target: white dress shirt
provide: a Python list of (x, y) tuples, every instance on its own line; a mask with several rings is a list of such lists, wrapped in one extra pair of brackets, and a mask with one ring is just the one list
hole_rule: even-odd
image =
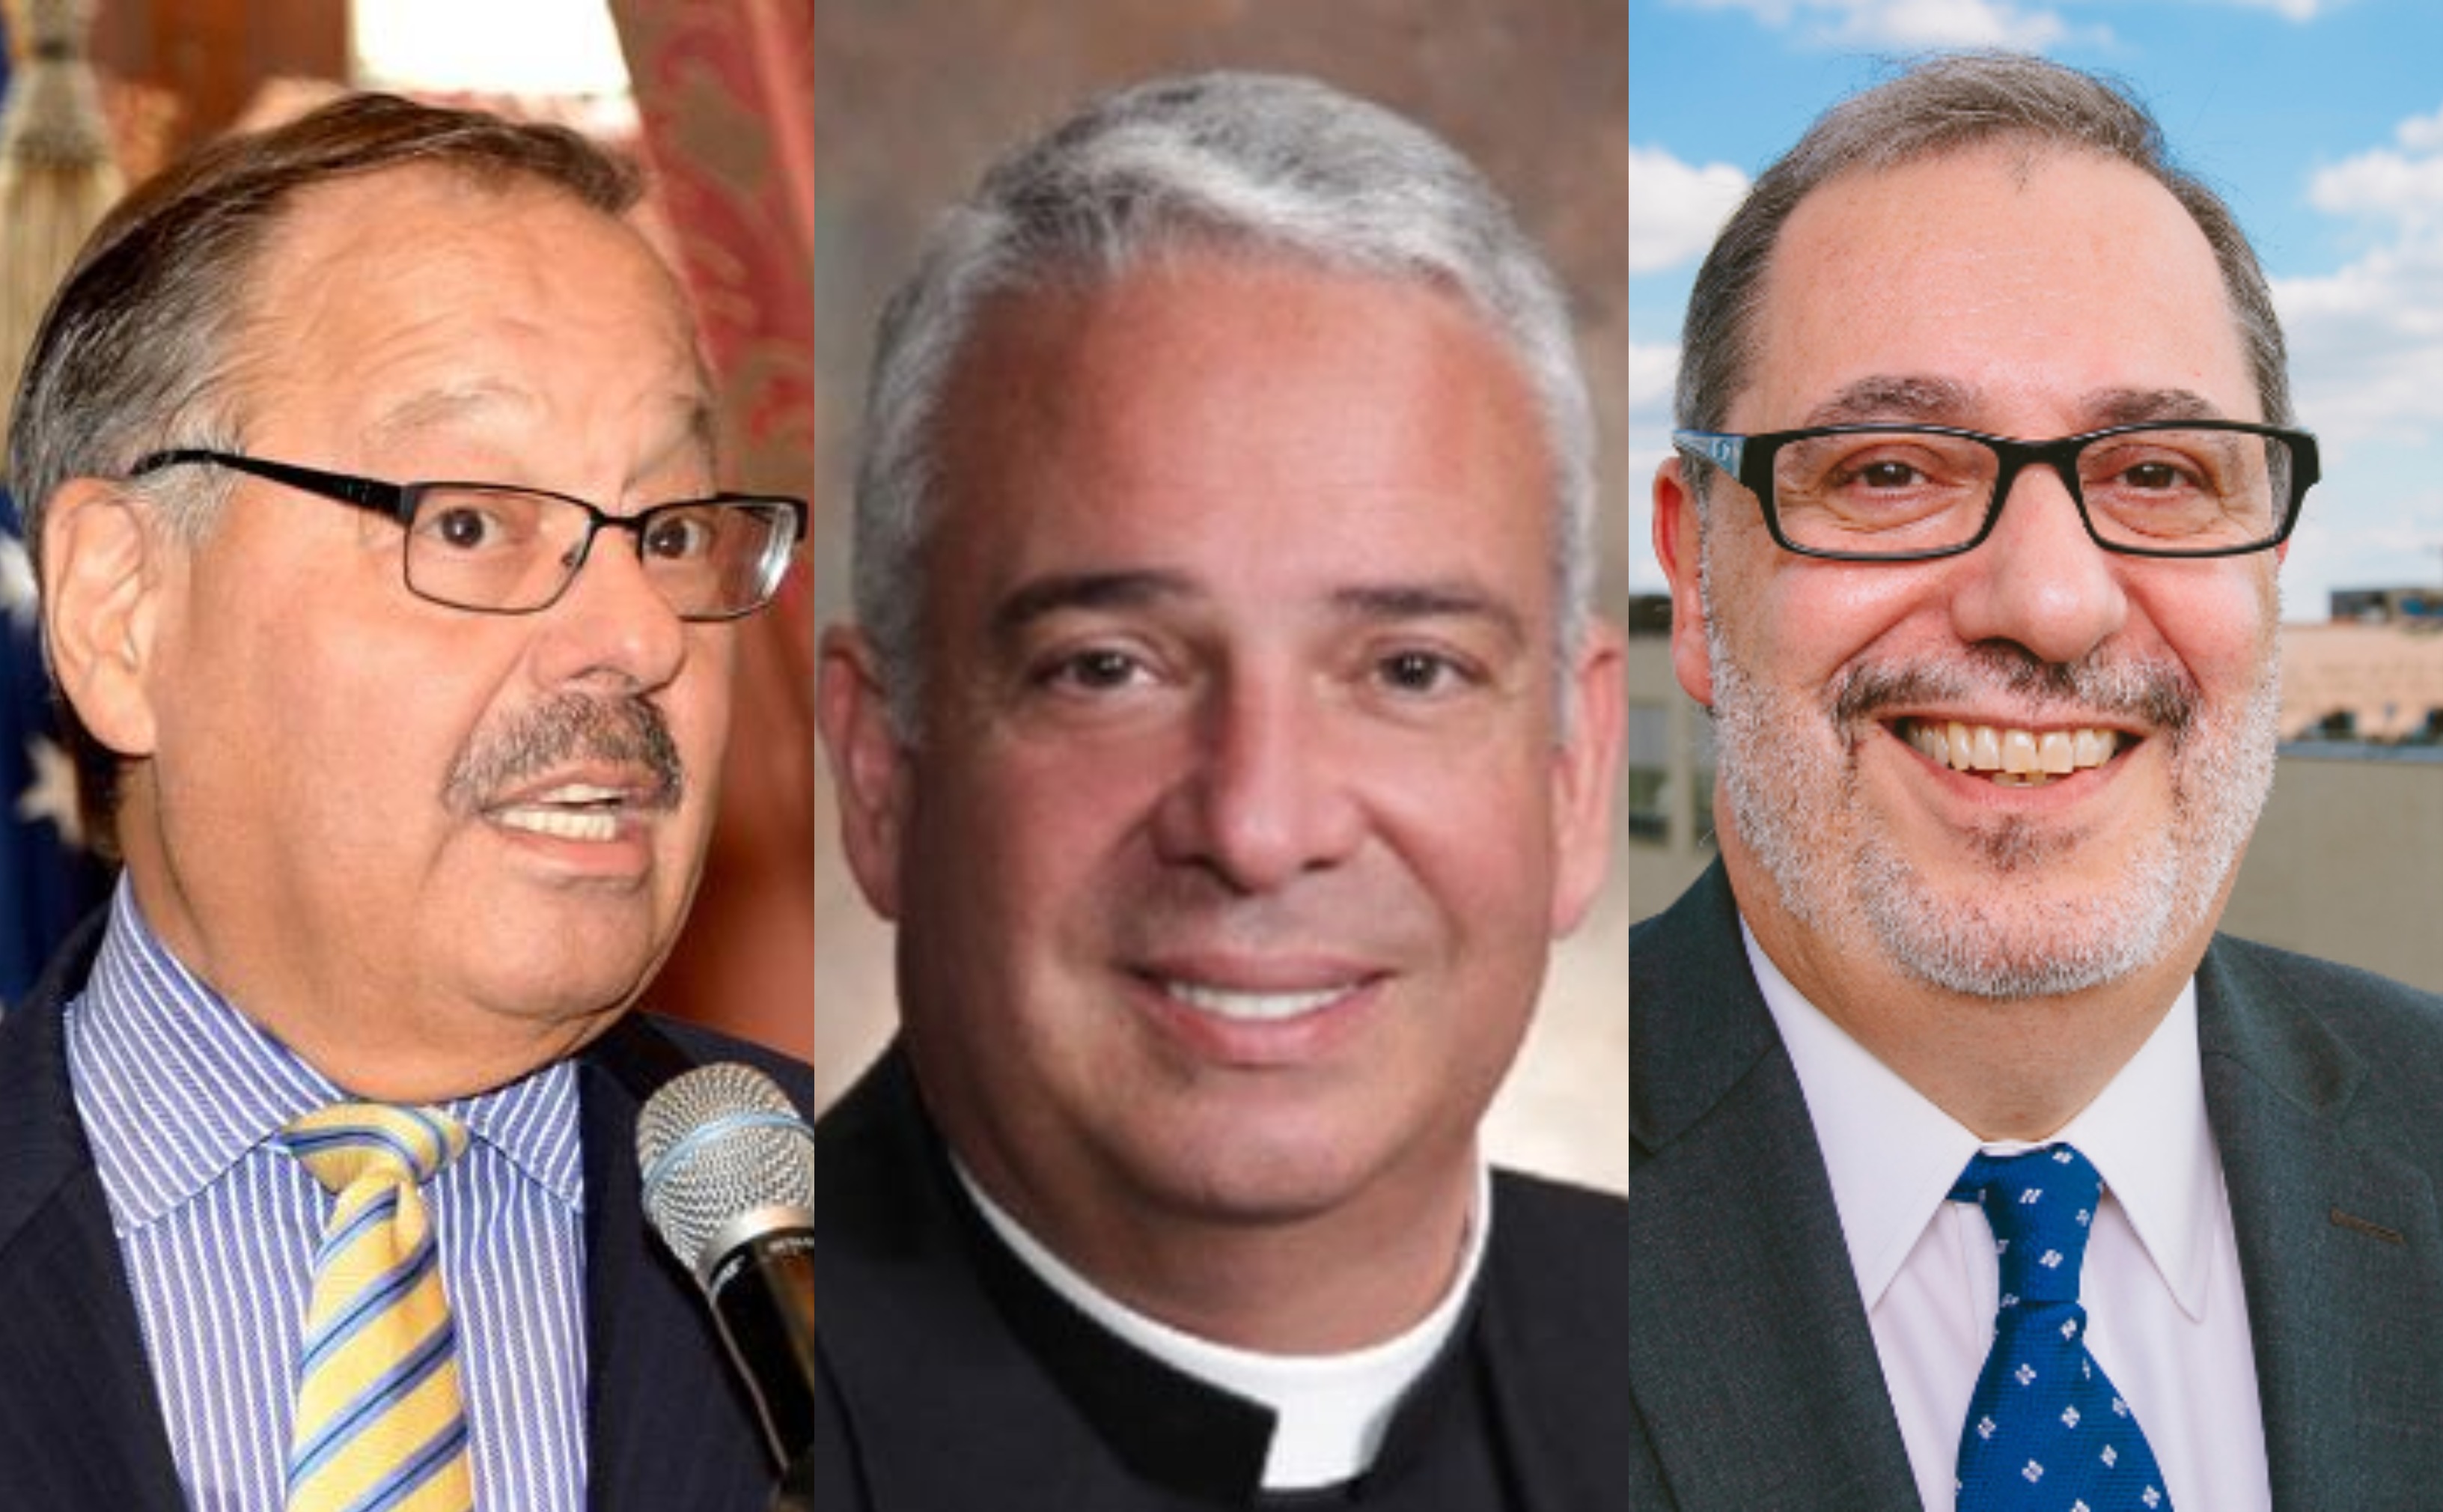
[[(2256, 1376), (2228, 1195), (2204, 1101), (2193, 980), (2153, 1034), (2102, 1092), (2048, 1143), (2074, 1144), (2105, 1181), (2081, 1280), (2091, 1354), (2137, 1415), (2179, 1512), (2257, 1512), (2271, 1507)], [(2005, 1155), (2034, 1147), (2009, 1141), (1981, 1142), (1808, 1002), (1773, 964), (1742, 922), (1748, 957), (1801, 1082), (1912, 1469), (1927, 1512), (1954, 1512), (1957, 1447), (1972, 1392), (1993, 1337), (1999, 1276), (1992, 1232), (1979, 1207), (1947, 1200), (1951, 1186), (1979, 1149)]]
[[(344, 1095), (194, 975), (154, 934), (122, 876), (103, 941), (83, 991), (64, 1011), (70, 1081), (128, 1279), (186, 1503), (194, 1512), (257, 1512), (284, 1504), (300, 1336), (330, 1194), (275, 1137), (288, 1122)], [(477, 1503), (488, 1512), (572, 1512), (586, 1505), (586, 1355), (582, 1140), (576, 1068), (564, 1062), (489, 1093), (443, 1104), (469, 1132), (467, 1152), (431, 1181), (426, 1193), (446, 1291), (452, 1305)]]

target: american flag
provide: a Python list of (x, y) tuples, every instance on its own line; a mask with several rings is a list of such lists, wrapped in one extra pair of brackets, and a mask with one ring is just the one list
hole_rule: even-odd
[(16, 509), (5, 491), (0, 491), (0, 1004), (15, 1003), (30, 989), (53, 950), (76, 921), (106, 895), (106, 868), (83, 847), (70, 761), (57, 734), (41, 652), (33, 572), (20, 535)]

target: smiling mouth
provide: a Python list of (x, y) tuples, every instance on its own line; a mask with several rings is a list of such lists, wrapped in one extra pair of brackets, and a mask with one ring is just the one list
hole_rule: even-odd
[(1195, 1011), (1238, 1023), (1279, 1023), (1302, 1017), (1335, 1005), (1359, 990), (1366, 983), (1357, 980), (1308, 989), (1261, 991), (1233, 988), (1162, 977), (1155, 985), (1169, 999)]
[(504, 827), (565, 840), (583, 842), (608, 842), (618, 839), (624, 818), (640, 807), (629, 790), (571, 782), (552, 787), (487, 811), (487, 818)]
[(2116, 729), (2093, 727), (2037, 731), (2025, 728), (1912, 718), (1896, 721), (1895, 733), (1931, 760), (1961, 773), (1986, 774), (1996, 786), (2039, 787), (2084, 769), (2100, 767), (2114, 758), (2127, 737)]

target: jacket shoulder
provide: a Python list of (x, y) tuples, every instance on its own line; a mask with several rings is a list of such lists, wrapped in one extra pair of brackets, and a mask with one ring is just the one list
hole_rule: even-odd
[(2226, 935), (2217, 935), (2199, 975), (2216, 989), (2252, 1005), (2282, 1004), (2309, 1014), (2361, 1054), (2385, 1059), (2403, 1056), (2431, 1058), (2421, 1067), (2443, 1079), (2443, 996), (2351, 966)]
[(1627, 1200), (1619, 1194), (1517, 1171), (1497, 1169), (1493, 1178), (1497, 1225), (1514, 1226), (1537, 1240), (1598, 1245), (1626, 1239)]
[(1500, 1171), (1494, 1176), (1494, 1216), (1488, 1264), (1494, 1288), (1506, 1291), (1515, 1278), (1533, 1300), (1528, 1315), (1545, 1321), (1534, 1331), (1573, 1337), (1581, 1346), (1617, 1331), (1625, 1344), (1630, 1208), (1626, 1197), (1515, 1171)]
[(801, 1111), (811, 1110), (813, 1099), (813, 1070), (807, 1062), (760, 1043), (687, 1021), (641, 1011), (636, 1018), (672, 1045), (686, 1063), (682, 1070), (725, 1061), (744, 1062), (771, 1077)]

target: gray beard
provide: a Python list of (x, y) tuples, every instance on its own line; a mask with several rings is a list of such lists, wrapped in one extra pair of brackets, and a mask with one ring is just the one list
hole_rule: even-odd
[[(1857, 938), (1859, 924), (1884, 959), (1914, 979), (1960, 995), (2005, 1001), (2071, 993), (2122, 980), (2155, 964), (2207, 919), (2246, 844), (2271, 786), (2279, 726), (2278, 661), (2236, 710), (2208, 708), (2179, 668), (2141, 665), (2055, 668), (2034, 663), (2002, 680), (2075, 694), (2087, 709), (2144, 709), (2170, 750), (2171, 813), (2112, 884), (2083, 896), (2046, 893), (2044, 868), (2078, 839), (2026, 821), (2001, 821), (1972, 837), (1989, 891), (1965, 898), (1941, 893), (1864, 814), (1857, 753), (1878, 681), (1961, 690), (1993, 684), (1997, 673), (1956, 667), (1850, 673), (1826, 692), (1821, 708), (1758, 684), (1727, 649), (1708, 602), (1707, 620), (1718, 770), (1737, 836), (1755, 855), (1795, 919), (1834, 938)], [(1813, 749), (1828, 724), (1842, 743), (1837, 766), (1791, 756)]]

